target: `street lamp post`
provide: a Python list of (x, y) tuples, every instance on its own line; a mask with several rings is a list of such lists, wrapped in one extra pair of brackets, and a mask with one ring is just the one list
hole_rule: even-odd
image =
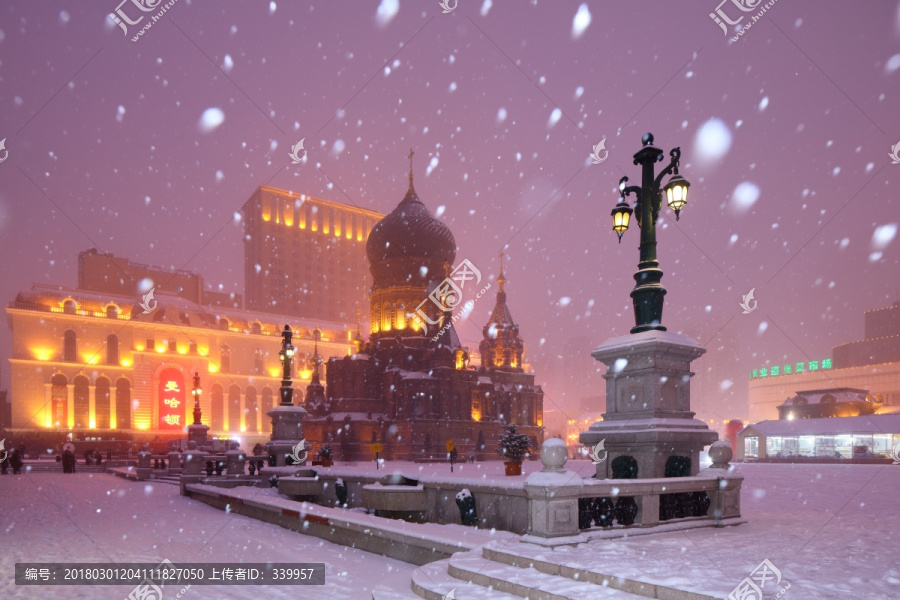
[(292, 402), (293, 390), (291, 378), (291, 366), (295, 350), (291, 343), (292, 339), (292, 332), (289, 326), (285, 325), (282, 334), (282, 347), (279, 353), (279, 357), (283, 365), (283, 375), (282, 384), (280, 390), (282, 406), (292, 406)]
[(202, 393), (202, 390), (200, 386), (200, 377), (198, 372), (195, 372), (193, 379), (192, 395), (194, 400), (193, 417), (193, 425), (201, 425), (201, 418), (200, 397)]
[[(630, 294), (633, 300), (636, 325), (630, 330), (632, 334), (650, 330), (666, 331), (661, 322), (662, 312), (666, 291), (661, 282), (663, 273), (659, 266), (656, 249), (656, 223), (664, 192), (669, 206), (676, 213), (676, 220), (680, 219), (680, 212), (686, 204), (689, 183), (677, 173), (681, 154), (679, 146), (671, 150), (669, 164), (656, 176), (654, 172), (655, 163), (663, 160), (664, 152), (653, 146), (654, 139), (652, 133), (646, 133), (642, 139), (643, 148), (634, 155), (634, 164), (643, 166), (641, 186), (626, 186), (628, 176), (620, 178), (619, 189), (621, 194), (618, 205), (612, 210), (613, 228), (621, 241), (622, 234), (628, 229), (631, 213), (635, 213), (640, 229), (640, 260), (637, 271), (634, 275), (636, 285)], [(626, 199), (632, 192), (636, 196), (634, 212), (629, 206)], [(662, 179), (669, 174), (673, 175), (665, 186), (661, 188)]]

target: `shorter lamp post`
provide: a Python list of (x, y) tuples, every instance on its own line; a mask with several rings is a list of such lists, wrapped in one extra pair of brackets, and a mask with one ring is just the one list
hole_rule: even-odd
[(294, 356), (295, 350), (291, 343), (292, 339), (292, 332), (289, 326), (285, 325), (282, 334), (282, 347), (279, 353), (279, 357), (283, 365), (283, 375), (282, 384), (280, 390), (282, 406), (292, 406), (292, 402), (293, 390), (291, 378), (291, 370), (292, 360)]
[[(631, 333), (653, 330), (666, 331), (661, 322), (662, 310), (666, 291), (661, 284), (662, 270), (658, 268), (656, 245), (656, 222), (660, 211), (663, 192), (670, 208), (675, 212), (677, 221), (680, 217), (680, 212), (686, 204), (689, 184), (678, 172), (681, 153), (678, 147), (671, 150), (669, 163), (658, 175), (654, 176), (654, 164), (664, 159), (664, 152), (653, 146), (654, 136), (648, 132), (642, 139), (643, 148), (634, 155), (634, 165), (642, 165), (642, 186), (626, 186), (627, 176), (621, 178), (619, 184), (620, 200), (612, 211), (613, 229), (621, 242), (622, 235), (628, 229), (632, 212), (637, 219), (641, 234), (639, 247), (640, 259), (638, 270), (634, 275), (637, 284), (630, 294), (633, 300), (636, 324)], [(636, 198), (633, 212), (626, 199), (633, 192)], [(662, 179), (669, 174), (673, 176), (661, 190)]]
[(200, 385), (200, 377), (198, 372), (195, 372), (193, 379), (192, 395), (194, 400), (193, 417), (193, 425), (201, 425), (201, 416), (200, 399), (202, 392)]

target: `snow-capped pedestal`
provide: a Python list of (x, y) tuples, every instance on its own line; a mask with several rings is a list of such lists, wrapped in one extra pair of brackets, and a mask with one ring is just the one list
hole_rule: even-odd
[(584, 483), (580, 475), (564, 468), (567, 458), (567, 453), (558, 451), (561, 444), (564, 451), (566, 446), (562, 440), (551, 438), (543, 442), (540, 455), (543, 469), (528, 476), (524, 484), (528, 505), (528, 534), (522, 537), (522, 541), (550, 546), (562, 544), (574, 544), (587, 541), (580, 533), (578, 518), (578, 500), (582, 495)]
[(167, 458), (168, 462), (168, 469), (169, 474), (180, 474), (183, 472), (183, 468), (181, 467), (182, 453), (176, 450), (168, 452)]
[(226, 468), (228, 475), (243, 475), (245, 469), (246, 455), (244, 451), (240, 450), (238, 442), (231, 442), (231, 449), (225, 453), (226, 459)]
[(602, 421), (595, 423), (579, 436), (580, 443), (593, 447), (602, 440), (608, 454), (606, 460), (597, 465), (597, 478), (609, 478), (612, 474), (611, 465), (618, 456), (632, 456), (638, 463), (637, 478), (659, 478), (665, 476), (666, 462), (674, 456), (691, 458), (691, 476), (699, 472), (699, 452), (718, 438), (690, 409), (690, 363), (705, 353), (705, 349), (689, 337), (673, 332), (651, 330), (610, 339), (593, 351), (591, 356), (607, 365), (606, 390), (607, 408)]
[(149, 478), (152, 472), (152, 467), (151, 463), (152, 459), (152, 453), (148, 451), (148, 445), (143, 445), (140, 452), (137, 453), (138, 462), (136, 471), (139, 480), (144, 480)]
[(188, 440), (196, 442), (198, 447), (204, 447), (209, 444), (208, 437), (209, 426), (199, 423), (201, 424), (193, 424), (188, 426)]
[(198, 449), (198, 443), (194, 440), (188, 441), (188, 449), (184, 454), (184, 475), (201, 475), (202, 469), (205, 465), (208, 454)]
[(266, 412), (272, 420), (272, 430), (271, 441), (266, 444), (268, 455), (275, 455), (276, 466), (287, 466), (286, 458), (292, 454), (294, 447), (304, 439), (302, 424), (302, 419), (306, 416), (307, 412), (303, 407), (290, 405), (278, 405)]

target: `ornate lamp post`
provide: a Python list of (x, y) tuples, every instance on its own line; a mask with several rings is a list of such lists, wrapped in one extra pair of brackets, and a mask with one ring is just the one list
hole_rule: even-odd
[(202, 392), (199, 373), (195, 371), (191, 393), (194, 400), (193, 417), (193, 423), (188, 428), (189, 447), (191, 441), (195, 442), (193, 450), (199, 447), (202, 448), (207, 446), (208, 442), (208, 433), (209, 427), (202, 424), (202, 416), (200, 404), (200, 400)]
[[(282, 332), (282, 347), (278, 355), (283, 365), (283, 376), (280, 390), (281, 396), (281, 403), (267, 411), (267, 415), (272, 419), (272, 431), (271, 440), (266, 444), (270, 466), (286, 466), (288, 457), (292, 458), (305, 447), (305, 440), (302, 427), (302, 419), (308, 412), (301, 406), (292, 405), (293, 391), (291, 376), (291, 369), (292, 361), (295, 355), (295, 349), (292, 344), (292, 331), (286, 324)], [(264, 476), (264, 470), (260, 470), (260, 475)]]
[(282, 406), (292, 406), (292, 402), (293, 390), (291, 378), (291, 370), (292, 360), (294, 356), (295, 350), (291, 343), (292, 341), (292, 332), (289, 326), (285, 325), (282, 334), (282, 347), (279, 353), (279, 357), (283, 365), (283, 375), (282, 384), (280, 390)]
[[(705, 353), (705, 348), (685, 335), (666, 331), (661, 322), (665, 291), (660, 282), (663, 274), (658, 267), (656, 248), (656, 224), (664, 194), (677, 219), (686, 204), (689, 185), (678, 173), (680, 148), (671, 149), (669, 163), (657, 176), (654, 172), (655, 163), (663, 160), (664, 152), (653, 146), (653, 135), (648, 133), (642, 137), (643, 148), (634, 155), (634, 164), (643, 166), (641, 186), (627, 186), (628, 177), (622, 177), (619, 184), (621, 196), (612, 213), (614, 230), (620, 238), (628, 228), (631, 215), (635, 215), (641, 231), (639, 268), (634, 276), (636, 285), (632, 292), (636, 324), (630, 334), (609, 339), (595, 349), (591, 355), (606, 366), (606, 410), (602, 419), (578, 436), (582, 444), (607, 451), (607, 460), (597, 464), (597, 478), (620, 476), (612, 468), (612, 464), (628, 465), (628, 471), (638, 478), (661, 478), (670, 475), (675, 464), (694, 475), (698, 474), (700, 451), (717, 439), (717, 434), (695, 416), (690, 401), (691, 362)], [(659, 513), (659, 506), (644, 504), (644, 514)], [(626, 197), (632, 193), (636, 196), (634, 212), (628, 205)], [(661, 182), (668, 174), (672, 176), (664, 187)], [(628, 358), (624, 367), (619, 363), (623, 356)], [(626, 502), (623, 509), (631, 510)]]
[[(680, 219), (680, 212), (686, 204), (689, 184), (678, 172), (680, 157), (680, 146), (670, 150), (671, 161), (658, 175), (654, 175), (654, 164), (664, 159), (664, 152), (653, 146), (654, 139), (652, 133), (646, 133), (642, 139), (643, 148), (634, 155), (634, 164), (643, 166), (641, 186), (626, 186), (628, 176), (620, 178), (619, 189), (621, 194), (618, 205), (612, 210), (613, 228), (621, 240), (622, 235), (628, 228), (632, 211), (636, 216), (641, 234), (639, 250), (640, 260), (637, 271), (634, 275), (636, 285), (630, 294), (633, 300), (636, 326), (631, 329), (631, 333), (653, 330), (666, 331), (661, 322), (662, 312), (666, 291), (660, 282), (664, 272), (658, 267), (656, 247), (656, 223), (661, 206), (663, 191), (666, 196), (668, 205), (676, 213), (676, 220)], [(636, 196), (634, 212), (629, 206), (626, 199), (632, 192)], [(664, 177), (669, 174), (673, 176), (661, 190), (661, 184)]]
[(200, 397), (202, 393), (202, 390), (200, 386), (200, 377), (198, 372), (195, 372), (193, 379), (192, 396), (194, 400), (193, 417), (193, 425), (201, 425), (201, 418)]

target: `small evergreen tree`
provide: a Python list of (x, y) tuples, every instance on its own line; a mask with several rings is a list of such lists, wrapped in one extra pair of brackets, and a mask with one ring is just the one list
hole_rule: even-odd
[(507, 427), (506, 431), (502, 433), (499, 442), (499, 447), (495, 450), (503, 456), (506, 461), (521, 462), (531, 449), (531, 445), (528, 438), (525, 434), (518, 433), (516, 425), (511, 423)]

